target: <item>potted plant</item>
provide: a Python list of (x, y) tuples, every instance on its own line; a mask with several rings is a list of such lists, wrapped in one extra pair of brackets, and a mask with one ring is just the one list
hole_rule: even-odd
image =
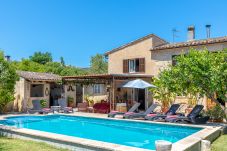
[(87, 102), (90, 107), (94, 105), (94, 100), (89, 98), (91, 97), (87, 94), (84, 96), (85, 101)]
[(163, 87), (159, 87), (155, 89), (151, 89), (153, 90), (154, 98), (161, 102), (162, 106), (162, 112), (166, 112), (171, 104), (174, 102), (175, 98), (175, 94), (174, 94), (170, 92), (166, 89)]
[(40, 104), (42, 108), (45, 108), (47, 105), (47, 100), (43, 99), (41, 101), (40, 99)]
[(192, 95), (188, 95), (188, 107), (185, 111), (187, 115), (188, 114), (193, 110), (193, 108), (197, 103), (197, 98)]
[(67, 97), (68, 105), (69, 107), (73, 107), (74, 105), (74, 98), (70, 96)]

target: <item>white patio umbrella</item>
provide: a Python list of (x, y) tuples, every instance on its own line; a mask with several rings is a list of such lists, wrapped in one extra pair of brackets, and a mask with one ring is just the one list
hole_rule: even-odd
[[(136, 90), (141, 89), (146, 89), (146, 92), (145, 90), (146, 94), (146, 99), (148, 95), (147, 87), (148, 88), (156, 88), (156, 86), (145, 81), (140, 79), (136, 79), (136, 80), (129, 81), (121, 86), (121, 87), (125, 88), (129, 88), (138, 89)], [(148, 107), (148, 103), (146, 103), (146, 107)]]
[(152, 88), (156, 88), (156, 86), (145, 81), (140, 79), (136, 79), (136, 80), (129, 81), (121, 86), (121, 87), (126, 88), (135, 88), (139, 89)]

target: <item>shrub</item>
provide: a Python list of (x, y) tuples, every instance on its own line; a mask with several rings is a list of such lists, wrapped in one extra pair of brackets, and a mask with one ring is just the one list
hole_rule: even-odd
[(206, 112), (207, 115), (210, 116), (211, 119), (213, 120), (220, 121), (224, 121), (222, 120), (226, 118), (226, 114), (225, 113), (222, 109), (220, 105), (217, 105), (215, 106)]
[(45, 99), (41, 100), (40, 99), (40, 103), (42, 107), (42, 108), (46, 107), (47, 103), (47, 100), (43, 100)]
[(15, 68), (12, 66), (11, 66), (9, 62), (5, 61), (4, 56), (4, 54), (1, 50), (0, 53), (0, 113), (3, 112), (4, 112), (5, 106), (11, 101), (13, 101), (14, 97), (14, 88), (16, 81), (18, 78)]

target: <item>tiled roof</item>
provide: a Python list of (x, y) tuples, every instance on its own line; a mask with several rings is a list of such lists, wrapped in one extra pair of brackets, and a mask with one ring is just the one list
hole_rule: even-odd
[(47, 73), (34, 72), (26, 71), (17, 71), (17, 73), (19, 76), (28, 80), (32, 80), (45, 81), (57, 81), (61, 80), (61, 77), (55, 74)]
[(156, 35), (154, 34), (151, 34), (147, 35), (143, 37), (133, 41), (121, 46), (106, 52), (105, 54), (106, 56), (119, 50), (123, 49), (127, 47), (135, 44), (150, 38), (155, 36), (156, 37), (163, 41), (164, 42), (166, 42), (167, 44), (167, 42)]
[(166, 44), (152, 48), (151, 51), (155, 50), (170, 49), (175, 48), (188, 47), (193, 46), (204, 45), (211, 44), (220, 43), (227, 42), (227, 36), (223, 37), (211, 38), (208, 39), (196, 40), (186, 42), (182, 42), (173, 44)]

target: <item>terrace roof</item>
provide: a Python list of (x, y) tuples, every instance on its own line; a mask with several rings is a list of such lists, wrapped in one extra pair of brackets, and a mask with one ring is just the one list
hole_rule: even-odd
[(28, 80), (32, 81), (36, 80), (37, 81), (60, 81), (61, 79), (61, 77), (55, 74), (49, 73), (32, 72), (28, 71), (17, 71), (17, 74), (21, 77)]
[(154, 77), (152, 75), (138, 74), (92, 74), (90, 75), (71, 76), (63, 76), (62, 78), (63, 80), (84, 79), (114, 79), (112, 78), (117, 79), (123, 79), (138, 78), (150, 78)]

